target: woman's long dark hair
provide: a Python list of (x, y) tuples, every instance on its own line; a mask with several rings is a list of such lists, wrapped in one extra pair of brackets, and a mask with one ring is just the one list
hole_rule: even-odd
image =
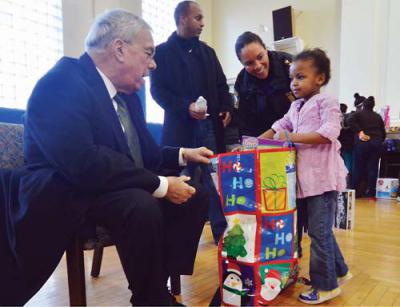
[(252, 32), (248, 31), (242, 33), (237, 39), (235, 43), (235, 51), (237, 56), (240, 62), (240, 55), (243, 48), (251, 43), (255, 42), (258, 43), (266, 49), (266, 47), (264, 43), (260, 37), (256, 34)]
[(373, 109), (375, 105), (375, 101), (373, 96), (370, 96), (364, 100), (363, 104), (363, 108), (370, 110), (374, 110)]

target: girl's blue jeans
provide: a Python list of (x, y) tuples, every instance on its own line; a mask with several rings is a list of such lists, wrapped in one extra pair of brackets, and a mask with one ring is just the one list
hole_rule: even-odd
[(308, 210), (308, 234), (311, 239), (310, 258), (310, 274), (311, 284), (314, 288), (325, 291), (331, 290), (338, 287), (337, 278), (343, 276), (348, 272), (348, 268), (337, 243), (332, 230), (337, 199), (337, 191), (330, 191), (321, 195), (313, 196), (305, 198)]

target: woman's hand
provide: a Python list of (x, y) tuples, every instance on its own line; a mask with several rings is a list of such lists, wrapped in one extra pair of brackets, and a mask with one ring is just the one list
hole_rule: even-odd
[(238, 145), (233, 147), (231, 150), (231, 152), (238, 152), (243, 151), (243, 147), (242, 146), (238, 144)]
[(229, 124), (231, 121), (232, 117), (230, 113), (231, 112), (226, 111), (224, 112), (220, 112), (219, 115), (222, 119), (223, 125), (225, 129)]

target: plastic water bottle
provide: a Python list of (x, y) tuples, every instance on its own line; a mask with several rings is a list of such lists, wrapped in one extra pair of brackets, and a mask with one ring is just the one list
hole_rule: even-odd
[(207, 101), (203, 96), (199, 96), (195, 103), (195, 108), (197, 112), (207, 112)]

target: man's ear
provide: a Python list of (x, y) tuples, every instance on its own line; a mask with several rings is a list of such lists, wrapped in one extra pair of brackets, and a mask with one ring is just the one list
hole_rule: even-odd
[(117, 60), (117, 61), (122, 62), (124, 61), (124, 51), (125, 53), (124, 46), (124, 42), (120, 39), (115, 39), (112, 43), (112, 50), (114, 55)]
[(184, 26), (186, 22), (186, 18), (187, 19), (185, 15), (181, 15), (179, 19), (179, 25)]

